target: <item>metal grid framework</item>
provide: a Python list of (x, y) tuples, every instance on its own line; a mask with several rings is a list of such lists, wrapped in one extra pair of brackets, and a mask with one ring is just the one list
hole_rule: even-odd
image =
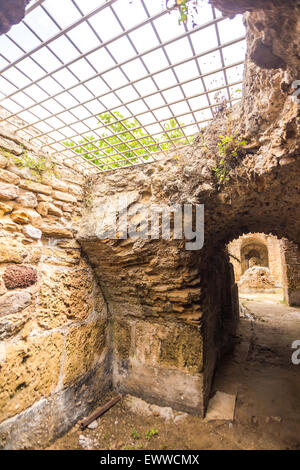
[(193, 136), (213, 118), (221, 104), (228, 106), (240, 98), (245, 50), (245, 35), (240, 19), (232, 23), (208, 4), (200, 9), (196, 26), (178, 24), (178, 11), (168, 11), (161, 0), (37, 0), (29, 5), (22, 23), (0, 38), (0, 90), (1, 122), (10, 123), (16, 135), (22, 135), (48, 153), (62, 156), (86, 172), (96, 173), (154, 161), (167, 151), (177, 149), (191, 142)]

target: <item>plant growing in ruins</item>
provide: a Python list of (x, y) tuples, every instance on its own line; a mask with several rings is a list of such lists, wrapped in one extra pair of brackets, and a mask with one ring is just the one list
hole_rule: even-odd
[(134, 437), (132, 438), (136, 440), (140, 438), (140, 434), (136, 431), (133, 429), (131, 429), (131, 436)]
[(185, 0), (166, 0), (166, 8), (169, 10), (178, 9), (179, 15), (178, 24), (186, 24), (189, 18), (191, 18), (192, 25), (194, 28), (197, 24), (196, 18), (198, 14), (198, 5), (205, 0), (191, 0), (193, 1)]
[(87, 160), (92, 160), (95, 165), (100, 166), (104, 171), (113, 168), (128, 166), (133, 163), (137, 163), (139, 158), (141, 158), (146, 161), (150, 158), (149, 153), (156, 152), (169, 149), (172, 145), (171, 141), (186, 145), (190, 143), (191, 138), (185, 136), (176, 119), (172, 118), (163, 125), (164, 131), (159, 137), (153, 137), (147, 133), (135, 118), (126, 118), (116, 111), (114, 112), (107, 112), (100, 114), (98, 123), (105, 129), (101, 134), (99, 140), (94, 136), (88, 136), (76, 143), (72, 141), (64, 141), (65, 147), (74, 148), (75, 152)]
[(235, 167), (237, 162), (237, 158), (242, 156), (244, 154), (243, 149), (247, 144), (246, 140), (240, 140), (236, 137), (231, 134), (227, 136), (221, 135), (220, 137), (220, 141), (218, 144), (218, 150), (220, 161), (218, 166), (213, 169), (217, 178), (219, 185), (223, 185), (227, 181), (230, 179), (229, 176), (230, 170)]
[(147, 431), (145, 435), (147, 440), (150, 440), (153, 436), (158, 435), (159, 431), (156, 429), (152, 428), (151, 430)]
[(24, 149), (21, 155), (15, 155), (11, 153), (1, 149), (1, 153), (13, 164), (19, 167), (24, 167), (29, 169), (36, 180), (41, 181), (43, 180), (43, 176), (50, 175), (58, 176), (58, 174), (55, 163), (50, 160), (48, 156), (44, 155), (35, 156), (35, 155), (28, 154), (28, 151)]

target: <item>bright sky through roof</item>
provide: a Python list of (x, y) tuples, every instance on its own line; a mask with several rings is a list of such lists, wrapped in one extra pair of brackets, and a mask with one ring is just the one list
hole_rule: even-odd
[[(79, 158), (76, 149), (65, 148), (66, 139), (87, 155), (85, 143), (87, 138), (92, 136), (96, 145), (104, 130), (108, 136), (113, 134), (112, 128), (99, 123), (99, 113), (118, 112), (118, 120), (135, 118), (143, 136), (152, 136), (150, 144), (140, 137), (140, 151), (134, 150), (136, 158), (128, 158), (128, 153), (113, 144), (109, 151), (90, 152), (89, 158), (101, 171), (120, 166), (110, 162), (123, 161), (124, 165), (153, 161), (156, 153), (161, 153), (165, 147), (161, 146), (154, 151), (152, 143), (162, 139), (172, 140), (173, 134), (165, 134), (165, 125), (173, 118), (183, 137), (195, 135), (212, 118), (216, 103), (216, 92), (220, 89), (219, 98), (233, 101), (240, 98), (245, 54), (245, 30), (241, 15), (232, 20), (224, 19), (219, 11), (214, 9), (204, 1), (199, 7), (194, 29), (190, 21), (186, 26), (178, 23), (179, 11), (166, 12), (165, 0), (37, 0), (30, 3), (24, 21), (12, 27), (9, 33), (0, 37), (0, 104), (6, 111), (7, 120), (22, 132), (33, 138), (33, 142), (44, 146), (45, 150)], [(104, 156), (107, 165), (99, 165), (99, 156)], [(25, 123), (16, 122), (16, 117), (21, 118)], [(112, 145), (109, 140), (104, 146)], [(138, 137), (134, 132), (133, 139)]]

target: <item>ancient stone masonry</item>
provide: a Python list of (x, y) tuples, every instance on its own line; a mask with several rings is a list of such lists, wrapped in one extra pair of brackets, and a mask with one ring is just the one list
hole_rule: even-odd
[(6, 138), (1, 140), (0, 160), (0, 448), (29, 448), (40, 443), (47, 443), (64, 432), (81, 417), (89, 412), (102, 394), (110, 387), (109, 340), (106, 305), (90, 265), (81, 254), (80, 246), (75, 238), (79, 220), (84, 178), (66, 166), (57, 163), (54, 175), (41, 175), (40, 179), (26, 167), (15, 165), (13, 156), (18, 148), (16, 143)]
[[(195, 140), (194, 144), (182, 150), (174, 150), (152, 165), (136, 166), (98, 175), (86, 185), (83, 177), (58, 159), (57, 174), (36, 176), (27, 168), (12, 163), (11, 155), (22, 156), (25, 147), (38, 158), (38, 151), (0, 125), (0, 386), (0, 446), (4, 448), (26, 448), (46, 443), (68, 430), (79, 418), (90, 411), (101, 395), (111, 386), (123, 393), (130, 393), (154, 403), (201, 415), (205, 413), (217, 364), (223, 352), (232, 346), (239, 314), (238, 294), (233, 267), (226, 249), (227, 244), (242, 235), (264, 233), (290, 240), (282, 249), (286, 257), (286, 269), (283, 276), (289, 303), (299, 302), (300, 184), (300, 107), (292, 98), (294, 80), (300, 79), (299, 45), (300, 9), (297, 2), (283, 10), (281, 1), (220, 1), (218, 5), (233, 14), (250, 9), (245, 15), (248, 48), (242, 101), (232, 109), (218, 113), (213, 121)], [(112, 204), (120, 199), (127, 201), (121, 209), (128, 212), (129, 223), (133, 226), (143, 221), (143, 211), (162, 205), (205, 204), (205, 241), (202, 250), (186, 251), (185, 239), (140, 238), (104, 237), (105, 226), (112, 227)], [(229, 163), (225, 179), (219, 180), (216, 170), (221, 164), (219, 148), (221, 134), (232, 139), (223, 156)], [(233, 139), (244, 142), (235, 154)], [(104, 208), (106, 213), (104, 226), (100, 216)], [(89, 192), (88, 199), (81, 194)]]
[[(147, 166), (126, 169), (100, 177), (90, 183), (93, 196), (91, 206), (84, 214), (78, 238), (98, 277), (108, 304), (114, 327), (114, 387), (123, 392), (128, 392), (157, 403), (170, 405), (178, 409), (204, 414), (216, 365), (223, 350), (231, 345), (238, 316), (237, 288), (234, 281), (233, 270), (224, 249), (228, 242), (246, 233), (266, 233), (300, 243), (299, 219), (300, 169), (299, 149), (300, 108), (292, 98), (294, 80), (300, 77), (299, 48), (299, 6), (281, 9), (269, 1), (266, 11), (262, 8), (246, 13), (248, 51), (244, 83), (244, 98), (230, 112), (220, 113), (196, 140), (194, 145), (184, 150), (175, 150), (158, 162)], [(152, 205), (193, 204), (201, 203), (205, 205), (205, 245), (200, 251), (185, 251), (183, 240), (102, 239), (103, 229), (99, 217), (99, 207), (107, 209), (106, 225), (111, 223), (109, 213), (113, 200), (127, 196), (129, 218), (132, 223), (142, 218), (140, 210)], [(219, 148), (220, 136), (234, 136), (245, 143), (235, 158), (228, 153), (229, 160), (233, 162), (223, 183), (218, 180), (214, 171), (220, 164)], [(260, 62), (257, 45), (263, 36), (270, 49), (265, 65)]]
[(290, 305), (295, 306), (300, 306), (300, 253), (299, 244), (290, 243), (288, 240), (282, 240), (281, 243), (284, 271), (283, 275), (283, 279), (285, 295), (285, 299)]

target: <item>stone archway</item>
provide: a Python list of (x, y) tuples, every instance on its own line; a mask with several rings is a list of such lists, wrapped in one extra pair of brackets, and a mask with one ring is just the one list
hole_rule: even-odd
[(248, 269), (253, 266), (269, 267), (269, 262), (268, 249), (266, 245), (254, 239), (248, 239), (243, 242), (241, 248), (240, 258), (241, 264), (241, 273), (243, 274)]

